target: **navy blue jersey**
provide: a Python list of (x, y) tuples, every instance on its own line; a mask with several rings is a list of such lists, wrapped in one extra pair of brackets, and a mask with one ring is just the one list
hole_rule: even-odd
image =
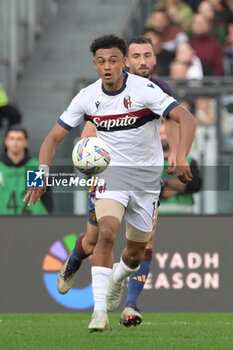
[(168, 84), (163, 81), (156, 78), (151, 77), (149, 80), (150, 80), (159, 87), (167, 94), (170, 96), (172, 96), (172, 94), (173, 96), (172, 91)]

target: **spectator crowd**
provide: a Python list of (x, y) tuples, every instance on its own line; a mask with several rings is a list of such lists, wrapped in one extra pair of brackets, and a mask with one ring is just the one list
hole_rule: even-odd
[[(147, 19), (144, 30), (142, 34), (151, 38), (155, 47), (155, 52), (158, 56), (158, 63), (155, 73), (159, 75), (169, 75), (171, 71), (168, 71), (171, 62), (178, 62), (184, 72), (187, 79), (200, 79), (204, 76), (221, 76), (233, 73), (233, 6), (232, 1), (222, 0), (183, 1), (181, 0), (159, 0), (155, 4)], [(180, 45), (185, 43), (187, 45)]]
[[(221, 77), (233, 75), (233, 2), (229, 0), (158, 0), (153, 7), (148, 15), (142, 35), (152, 40), (154, 47), (157, 60), (152, 76), (167, 77), (172, 79), (193, 80), (202, 80), (203, 78), (216, 76)], [(201, 127), (208, 127), (216, 125), (217, 115), (215, 96), (201, 95), (194, 98), (191, 96), (186, 96), (186, 100), (181, 102), (192, 106), (192, 111), (196, 116)], [(233, 121), (225, 106), (221, 106), (221, 123), (223, 135), (229, 137), (233, 138)]]

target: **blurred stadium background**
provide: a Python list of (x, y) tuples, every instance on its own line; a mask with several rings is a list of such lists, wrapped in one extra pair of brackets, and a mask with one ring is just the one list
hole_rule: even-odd
[[(233, 77), (226, 68), (222, 76), (207, 76), (200, 80), (173, 79), (169, 77), (161, 77), (170, 84), (177, 97), (181, 99), (188, 97), (195, 101), (195, 97), (199, 95), (209, 96), (214, 99), (215, 122), (210, 125), (199, 125), (192, 151), (201, 168), (204, 181), (203, 190), (195, 196), (195, 215), (183, 217), (163, 217), (159, 220), (158, 237), (155, 243), (155, 253), (152, 272), (140, 304), (143, 311), (176, 312), (199, 312), (203, 311), (218, 312), (233, 312), (232, 302), (233, 282), (232, 277), (233, 209)], [(23, 115), (22, 123), (29, 132), (29, 147), (31, 155), (37, 157), (41, 142), (75, 94), (83, 87), (97, 78), (92, 62), (89, 46), (92, 40), (99, 35), (112, 32), (123, 36), (128, 40), (132, 37), (141, 33), (155, 0), (15, 0), (0, 0), (0, 62), (1, 82), (5, 87), (11, 101), (18, 105)], [(54, 196), (54, 214), (46, 218), (0, 217), (0, 276), (4, 283), (0, 290), (0, 312), (53, 312), (90, 311), (92, 306), (91, 298), (83, 303), (87, 307), (72, 307), (72, 301), (67, 301), (67, 306), (61, 303), (50, 284), (66, 254), (71, 248), (75, 234), (85, 231), (85, 216), (87, 212), (87, 193), (80, 191), (76, 193), (55, 191)], [(65, 141), (58, 148), (54, 164), (65, 166), (72, 166), (71, 154), (74, 143), (80, 136), (81, 127), (72, 131)], [(83, 270), (81, 285), (77, 285), (75, 291), (88, 286), (90, 282), (89, 263)], [(117, 255), (123, 244), (123, 226), (116, 250)], [(0, 130), (0, 143), (2, 147), (6, 124)], [(163, 265), (160, 257), (167, 255), (167, 264)], [(38, 251), (38, 255), (30, 254), (31, 249)]]

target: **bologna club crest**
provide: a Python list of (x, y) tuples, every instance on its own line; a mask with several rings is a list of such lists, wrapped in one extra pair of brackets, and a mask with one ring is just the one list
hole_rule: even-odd
[(125, 108), (129, 109), (129, 107), (130, 109), (132, 105), (131, 98), (131, 97), (127, 95), (128, 96), (125, 96), (123, 101)]

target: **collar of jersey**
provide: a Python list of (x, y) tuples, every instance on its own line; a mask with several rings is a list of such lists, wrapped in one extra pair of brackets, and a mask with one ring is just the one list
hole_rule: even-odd
[(102, 91), (106, 94), (112, 96), (114, 96), (120, 94), (126, 87), (126, 82), (128, 78), (128, 74), (125, 72), (123, 72), (124, 78), (124, 80), (122, 86), (119, 90), (112, 92), (107, 91), (104, 87), (102, 82)]

